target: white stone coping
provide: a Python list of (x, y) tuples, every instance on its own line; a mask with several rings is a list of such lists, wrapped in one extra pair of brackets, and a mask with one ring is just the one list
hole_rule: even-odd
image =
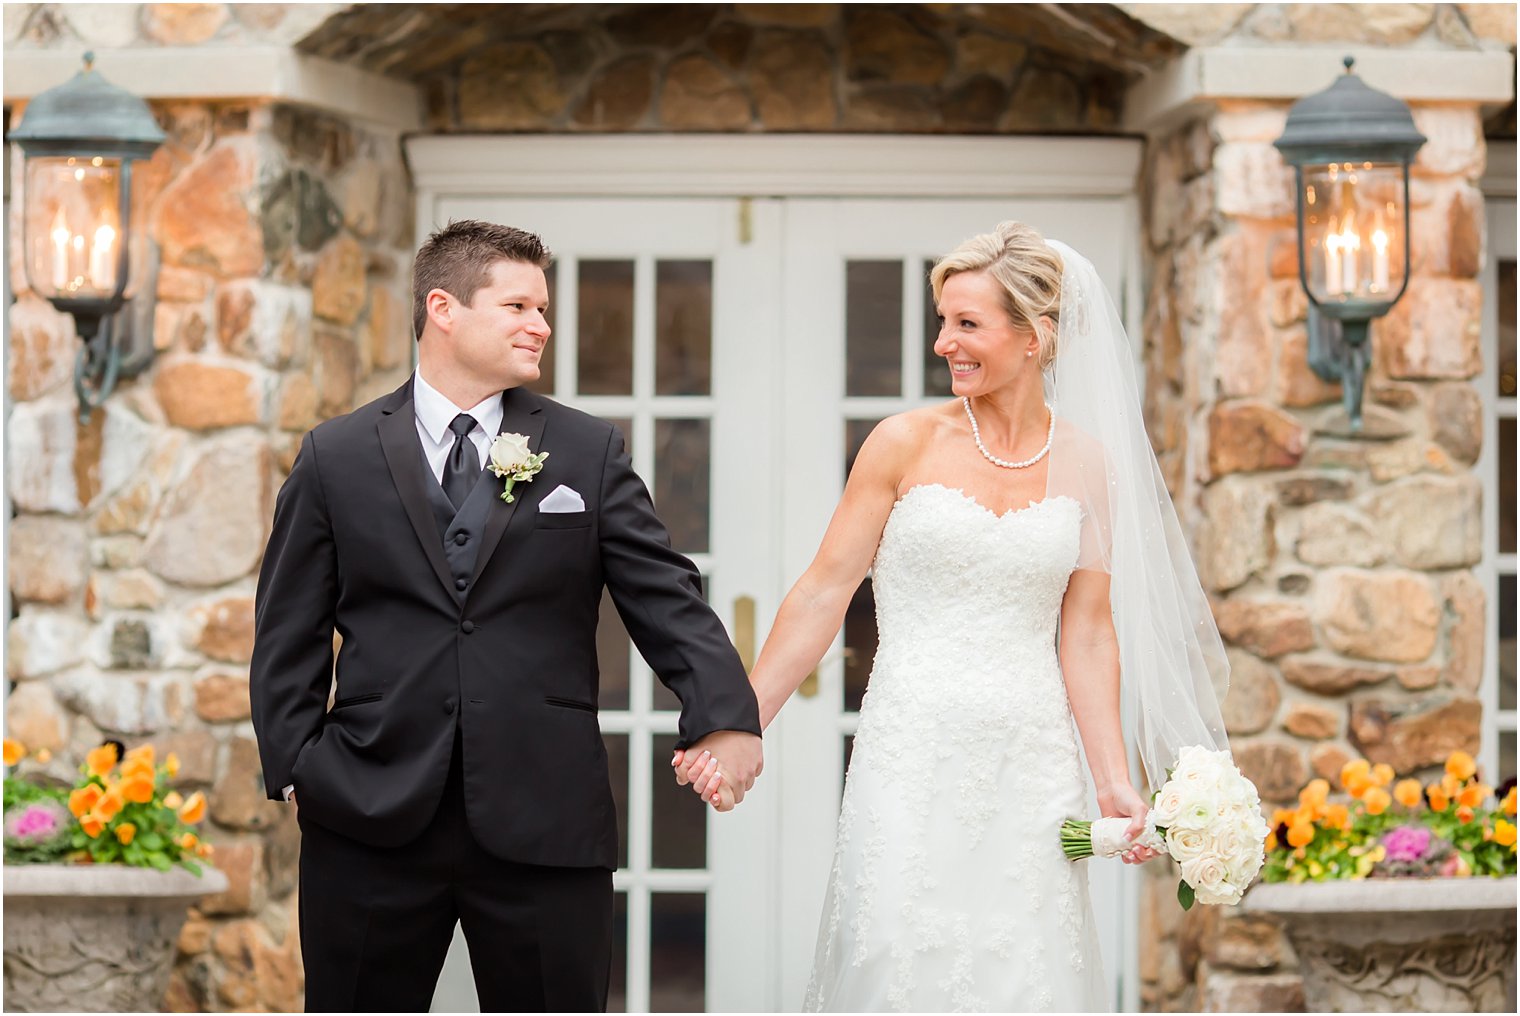
[[(419, 89), (408, 83), (281, 46), (205, 46), (180, 48), (146, 47), (96, 50), (96, 67), (109, 82), (147, 99), (261, 99), (306, 105), (398, 131), (419, 130), (424, 123)], [(48, 50), (7, 50), (4, 55), (3, 84), (5, 101), (28, 99), (69, 79), (80, 69), (84, 43), (75, 48)]]
[(404, 142), (418, 194), (685, 196), (1073, 196), (1128, 196), (1134, 194), (1144, 145), (1137, 138), (949, 137), (910, 135), (764, 134), (748, 135), (627, 134), (623, 135), (419, 135)]
[(6, 864), (3, 868), (4, 895), (7, 899), (31, 897), (148, 898), (182, 898), (191, 900), (225, 891), (229, 884), (226, 874), (208, 864), (199, 878), (180, 866), (167, 871), (116, 864)]
[(1244, 897), (1243, 906), (1249, 910), (1287, 915), (1346, 913), (1435, 912), (1517, 910), (1517, 878), (1470, 877), (1465, 878), (1408, 878), (1341, 880), (1299, 883), (1257, 883)]
[(1348, 55), (1356, 58), (1355, 71), (1367, 84), (1409, 102), (1460, 102), (1503, 105), (1515, 97), (1514, 58), (1507, 49), (1446, 50), (1325, 43), (1266, 46), (1221, 45), (1195, 48), (1148, 74), (1128, 91), (1122, 122), (1127, 130), (1152, 132), (1166, 129), (1200, 103), (1221, 100), (1294, 100), (1327, 88), (1342, 71), (1341, 58)]

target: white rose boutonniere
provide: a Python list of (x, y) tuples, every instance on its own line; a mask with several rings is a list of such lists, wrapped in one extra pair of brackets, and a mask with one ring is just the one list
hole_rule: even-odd
[(530, 482), (541, 469), (549, 453), (532, 454), (529, 450), (527, 436), (516, 433), (502, 433), (495, 437), (489, 451), (490, 461), (488, 467), (495, 476), (506, 481), (501, 497), (504, 502), (511, 503), (515, 500), (512, 489), (516, 482)]

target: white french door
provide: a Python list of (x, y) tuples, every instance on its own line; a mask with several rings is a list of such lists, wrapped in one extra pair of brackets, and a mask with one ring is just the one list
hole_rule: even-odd
[[(538, 231), (557, 255), (550, 286), (553, 334), (539, 391), (620, 424), (676, 544), (702, 569), (710, 602), (744, 653), (760, 647), (781, 598), (809, 562), (843, 487), (848, 460), (874, 422), (888, 414), (946, 397), (945, 371), (933, 358), (926, 268), (935, 256), (1006, 218), (1020, 218), (1090, 254), (1120, 302), (1138, 308), (1132, 185), (1139, 147), (1132, 142), (940, 140), (961, 157), (959, 184), (938, 153), (892, 139), (422, 139), (408, 145), (420, 188), (419, 235), (453, 218), (484, 218)], [(598, 639), (602, 676), (601, 722), (612, 762), (622, 835), (611, 1009), (631, 1011), (789, 1011), (799, 1007), (811, 961), (849, 744), (875, 641), (868, 582), (814, 681), (789, 703), (767, 735), (765, 772), (740, 809), (719, 817), (672, 782), (667, 765), (678, 705), (638, 658), (609, 604)], [(1117, 864), (1093, 866), (1093, 883), (1115, 1002), (1133, 1009), (1133, 888)], [(465, 1011), (475, 1002), (462, 943), (456, 942), (433, 1008)], [(1026, 175), (1015, 177), (1009, 153), (1024, 156)], [(1007, 198), (1024, 191), (1061, 197)], [(946, 191), (987, 196), (952, 200)]]

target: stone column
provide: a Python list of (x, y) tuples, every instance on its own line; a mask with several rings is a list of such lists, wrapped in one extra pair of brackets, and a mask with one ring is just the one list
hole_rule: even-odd
[(300, 1010), (302, 991), (295, 919), (297, 829), (288, 808), (265, 800), (247, 701), (254, 587), (276, 492), (307, 428), (400, 385), (411, 366), (409, 278), (414, 200), (403, 170), (398, 138), (304, 109), (256, 102), (171, 102), (154, 104), (169, 140), (135, 178), (133, 222), (143, 224), (163, 255), (153, 330), (158, 356), (149, 373), (127, 382), (81, 427), (70, 380), (76, 344), (72, 321), (26, 290), (18, 232), (13, 231), (8, 478), (16, 516), (10, 523), (10, 582), (16, 614), (9, 624), (7, 725), (29, 748), (53, 753), (44, 775), (71, 782), (83, 753), (107, 735), (179, 753), (183, 788), (208, 790), (211, 817), (206, 836), (231, 886), (192, 914), (180, 937), (181, 960), (165, 1003), (174, 1010)]
[[(1269, 806), (1290, 801), (1313, 775), (1335, 779), (1344, 761), (1359, 754), (1408, 774), (1439, 764), (1452, 749), (1478, 749), (1485, 593), (1471, 570), (1481, 560), (1481, 486), (1472, 470), (1481, 442), (1481, 401), (1471, 381), (1479, 371), (1483, 209), (1476, 183), (1483, 169), (1484, 141), (1476, 105), (1416, 105), (1416, 124), (1429, 138), (1412, 171), (1412, 273), (1408, 291), (1389, 316), (1373, 324), (1374, 358), (1360, 435), (1351, 433), (1338, 386), (1320, 381), (1307, 367), (1306, 299), (1298, 280), (1292, 175), (1271, 144), (1284, 127), (1288, 103), (1216, 102), (1198, 119), (1153, 142), (1147, 161), (1145, 227), (1151, 279), (1145, 329), (1148, 421), (1225, 639), (1234, 672), (1223, 710), (1236, 758)], [(1142, 972), (1147, 1007), (1223, 1009), (1302, 1006), (1292, 955), (1267, 919), (1204, 907), (1181, 919), (1172, 896), (1176, 875), (1157, 865), (1145, 891)]]

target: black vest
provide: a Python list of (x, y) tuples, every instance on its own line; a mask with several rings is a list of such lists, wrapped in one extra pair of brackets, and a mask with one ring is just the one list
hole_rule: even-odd
[(503, 481), (484, 468), (463, 505), (456, 512), (423, 454), (422, 465), (427, 474), (424, 484), (453, 580), (455, 597), (462, 607), (476, 564), (493, 497), (500, 497)]

